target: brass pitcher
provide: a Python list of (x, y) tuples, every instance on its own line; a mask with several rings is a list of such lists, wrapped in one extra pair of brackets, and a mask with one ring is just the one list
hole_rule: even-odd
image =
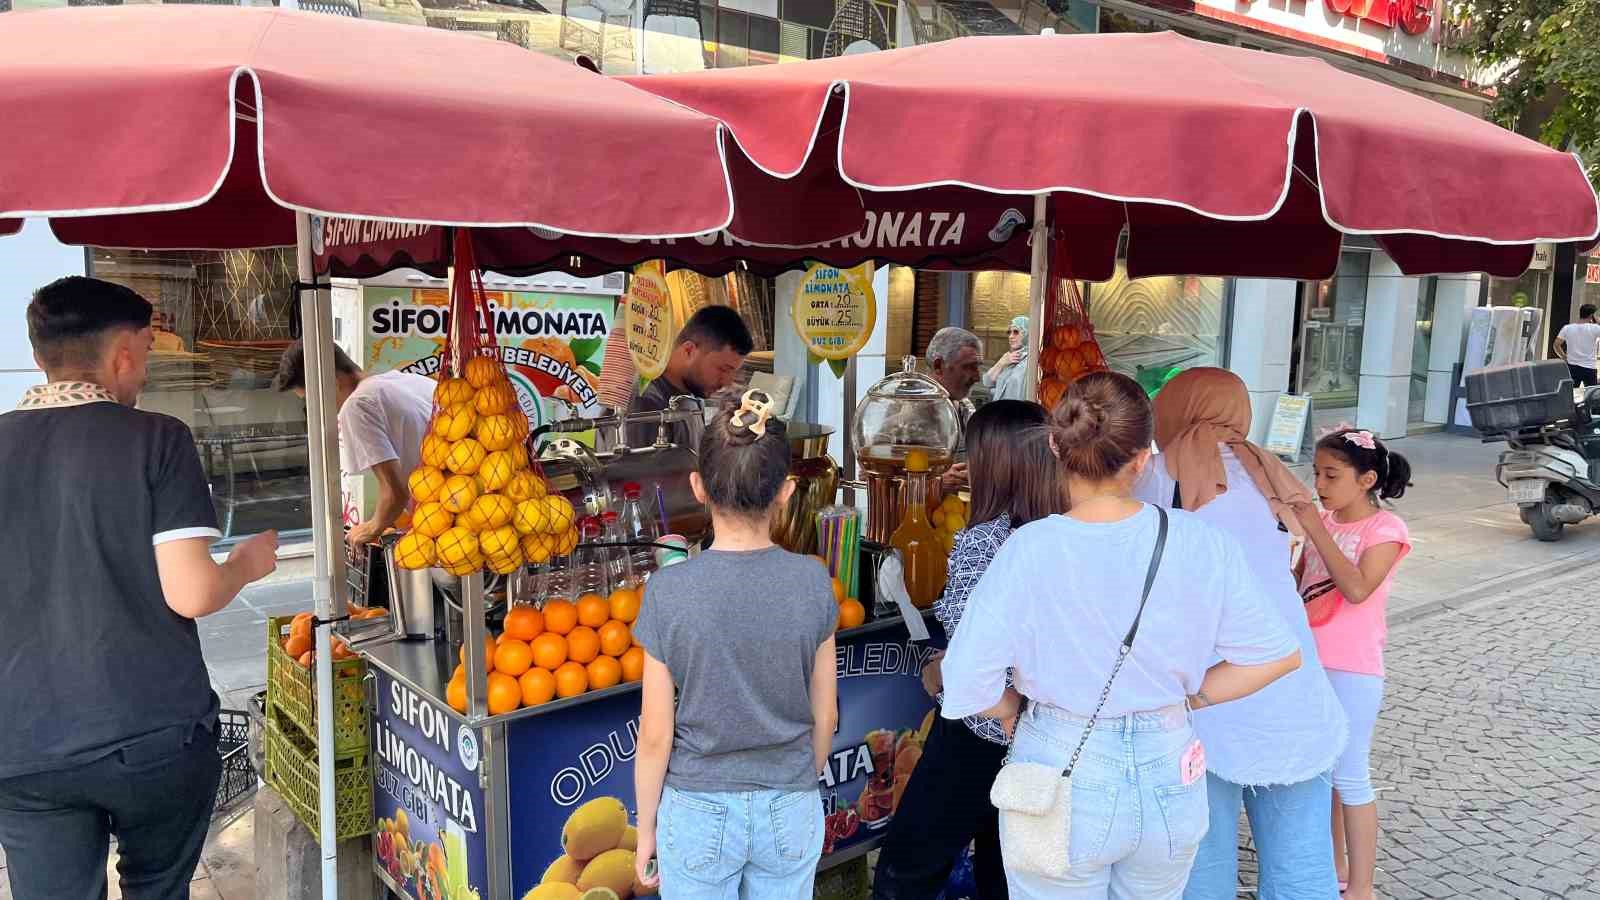
[(794, 421), (787, 430), (791, 454), (789, 480), (795, 483), (795, 492), (774, 519), (771, 533), (773, 541), (793, 553), (814, 554), (819, 550), (815, 515), (822, 509), (834, 503), (839, 483), (839, 466), (828, 454), (828, 444), (833, 428)]

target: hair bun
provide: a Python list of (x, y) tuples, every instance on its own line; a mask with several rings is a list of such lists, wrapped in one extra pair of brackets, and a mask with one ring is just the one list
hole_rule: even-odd
[(1117, 474), (1140, 452), (1148, 449), (1152, 438), (1153, 422), (1150, 403), (1142, 388), (1131, 377), (1111, 372), (1096, 372), (1084, 376), (1073, 383), (1053, 413), (1051, 423), (1057, 455), (1068, 472), (1093, 480), (1103, 480)]

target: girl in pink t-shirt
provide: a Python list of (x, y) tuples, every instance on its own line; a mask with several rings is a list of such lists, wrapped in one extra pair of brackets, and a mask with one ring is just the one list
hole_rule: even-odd
[(1315, 461), (1315, 487), (1322, 509), (1306, 502), (1294, 509), (1310, 543), (1301, 564), (1300, 581), (1320, 658), (1350, 722), (1350, 740), (1334, 768), (1335, 809), (1333, 839), (1336, 863), (1347, 900), (1372, 900), (1378, 821), (1369, 768), (1371, 738), (1382, 701), (1384, 673), (1382, 656), (1387, 634), (1386, 601), (1398, 563), (1410, 549), (1406, 524), (1378, 502), (1400, 498), (1410, 483), (1411, 466), (1403, 456), (1390, 450), (1369, 431), (1348, 429), (1327, 436), (1318, 442)]

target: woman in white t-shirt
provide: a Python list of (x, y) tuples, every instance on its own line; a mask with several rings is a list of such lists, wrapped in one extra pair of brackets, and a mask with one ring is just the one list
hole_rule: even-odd
[(1328, 824), (1333, 809), (1329, 772), (1348, 740), (1347, 718), (1322, 666), (1291, 568), (1290, 530), (1301, 531), (1290, 505), (1311, 501), (1311, 493), (1279, 460), (1247, 441), (1252, 410), (1246, 386), (1236, 374), (1217, 368), (1194, 368), (1169, 381), (1154, 401), (1156, 443), (1162, 452), (1145, 471), (1134, 494), (1147, 502), (1189, 510), (1238, 539), (1256, 579), (1256, 590), (1293, 633), (1301, 650), (1302, 668), (1241, 701), (1194, 714), (1195, 729), (1207, 752), (1207, 787), (1212, 828), (1202, 845), (1185, 893), (1186, 900), (1232, 900), (1237, 893), (1238, 855), (1235, 827), (1242, 807), (1247, 814), (1258, 854), (1262, 900), (1337, 900), (1338, 891)]
[[(1161, 558), (1142, 611), (1139, 606), (1161, 528), (1161, 513), (1132, 497), (1132, 486), (1151, 459), (1152, 409), (1137, 383), (1123, 375), (1096, 372), (1075, 382), (1053, 414), (1046, 435), (1065, 470), (1072, 511), (1031, 523), (1013, 532), (971, 594), (967, 612), (943, 663), (946, 693), (941, 715), (954, 720), (981, 712), (1015, 724), (1012, 760), (1066, 766), (1087, 730), (1088, 736), (1072, 772), (1069, 873), (1060, 879), (1019, 871), (1013, 865), (1028, 849), (1003, 845), (1012, 898), (1180, 898), (1208, 822), (1204, 753), (1191, 725), (1190, 711), (1249, 695), (1299, 666), (1295, 637), (1261, 596), (1243, 550), (1234, 539), (1189, 513), (1172, 512)], [(1115, 678), (1111, 677), (1136, 616), (1139, 626)], [(1009, 669), (1014, 669), (1016, 689), (1005, 687)]]

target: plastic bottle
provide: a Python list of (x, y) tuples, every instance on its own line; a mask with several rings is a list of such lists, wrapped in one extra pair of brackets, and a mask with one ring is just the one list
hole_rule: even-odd
[(926, 513), (928, 465), (926, 458), (908, 454), (906, 465), (906, 493), (902, 521), (890, 538), (890, 545), (900, 551), (907, 592), (913, 605), (919, 609), (930, 608), (944, 588), (947, 575), (947, 557), (941, 541), (929, 521)]
[(595, 594), (601, 597), (608, 597), (612, 590), (606, 554), (608, 548), (593, 546), (602, 537), (602, 522), (597, 518), (592, 516), (584, 519), (580, 528), (581, 544), (575, 551), (574, 573), (575, 577), (574, 592), (581, 597), (588, 594)]
[[(624, 503), (621, 516), (623, 532), (628, 540), (639, 544), (652, 543), (658, 538), (655, 520), (644, 515), (642, 505), (642, 488), (638, 483), (629, 482), (624, 485)], [(631, 566), (635, 578), (642, 583), (656, 568), (655, 550), (646, 546), (636, 546), (631, 549)]]
[[(611, 546), (606, 548), (609, 575), (612, 588), (631, 588), (637, 586), (637, 580), (632, 568), (631, 555), (627, 546)], [(628, 540), (618, 513), (613, 510), (608, 510), (602, 516), (603, 530), (603, 540), (614, 545), (620, 545)]]

